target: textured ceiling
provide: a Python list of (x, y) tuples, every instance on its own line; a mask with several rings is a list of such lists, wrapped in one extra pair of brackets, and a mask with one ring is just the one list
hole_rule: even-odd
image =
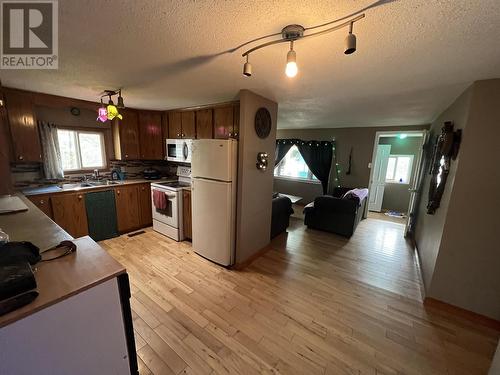
[(292, 80), (283, 75), (288, 45), (282, 44), (258, 51), (251, 56), (254, 75), (250, 78), (242, 76), (242, 49), (232, 53), (227, 51), (250, 39), (280, 31), (283, 26), (293, 23), (309, 26), (346, 16), (373, 4), (375, 0), (303, 1), (273, 0), (253, 1), (248, 0), (176, 1), (59, 0), (59, 71), (0, 71), (3, 85), (95, 101), (102, 90), (123, 87), (125, 104), (136, 108), (167, 109), (232, 100), (243, 87), (279, 101), (278, 128), (373, 126), (405, 125), (429, 123), (474, 80), (500, 77), (500, 7), (497, 0), (382, 0), (366, 11), (366, 18), (356, 24), (354, 31), (358, 38), (358, 52), (349, 56), (343, 55), (344, 30), (298, 42), (295, 46), (300, 73)]

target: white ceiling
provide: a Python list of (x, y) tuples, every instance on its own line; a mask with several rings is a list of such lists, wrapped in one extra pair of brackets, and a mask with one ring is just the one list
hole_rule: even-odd
[(283, 26), (293, 23), (309, 26), (346, 16), (372, 4), (376, 0), (325, 0), (307, 1), (271, 0), (253, 1), (248, 0), (176, 1), (59, 0), (59, 70), (1, 71), (2, 85), (96, 101), (101, 90), (123, 87), (125, 104), (136, 108), (167, 109), (232, 100), (241, 88), (247, 88), (279, 102), (278, 128), (374, 126), (407, 125), (429, 123), (455, 99), (474, 80), (500, 77), (500, 8), (498, 0), (381, 0), (379, 5), (366, 10), (366, 17), (355, 25), (354, 33), (358, 36), (358, 52), (349, 56), (343, 55), (344, 30), (295, 43), (299, 73), (294, 79), (287, 78), (284, 73), (287, 44), (281, 44), (258, 51), (251, 56), (254, 73), (250, 79), (242, 75), (242, 50), (233, 53), (225, 52), (250, 39), (280, 31)]

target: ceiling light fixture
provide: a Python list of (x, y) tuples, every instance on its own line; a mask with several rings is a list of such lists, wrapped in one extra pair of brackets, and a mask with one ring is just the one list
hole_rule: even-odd
[[(121, 120), (124, 117), (119, 113), (118, 109), (122, 109), (125, 108), (123, 98), (121, 94), (121, 89), (116, 90), (104, 90), (101, 94), (100, 101), (101, 105), (98, 109), (98, 116), (97, 120), (102, 122), (106, 122), (108, 120), (112, 121), (115, 117)], [(117, 105), (115, 106), (111, 96), (114, 96), (118, 94)], [(108, 97), (108, 105), (106, 106), (104, 105), (103, 100), (104, 97)]]
[[(259, 49), (279, 43), (290, 42), (290, 50), (287, 55), (287, 63), (285, 71), (288, 77), (295, 77), (298, 71), (296, 60), (296, 53), (293, 49), (293, 43), (298, 40), (314, 36), (317, 36), (332, 32), (343, 28), (349, 26), (349, 33), (346, 38), (346, 47), (344, 51), (345, 54), (353, 54), (356, 50), (356, 37), (352, 32), (354, 23), (365, 17), (364, 13), (361, 14), (335, 26), (326, 27), (340, 20), (334, 21), (306, 28), (300, 25), (295, 24), (284, 27), (280, 34), (274, 34), (255, 39), (245, 43), (241, 46), (255, 42), (255, 41), (278, 35), (281, 35), (281, 39), (273, 40), (256, 46), (248, 50), (241, 55), (247, 58), (243, 68), (243, 74), (246, 76), (252, 76), (252, 68), (248, 60), (249, 54)], [(305, 32), (318, 28), (325, 28), (322, 30), (306, 34)]]

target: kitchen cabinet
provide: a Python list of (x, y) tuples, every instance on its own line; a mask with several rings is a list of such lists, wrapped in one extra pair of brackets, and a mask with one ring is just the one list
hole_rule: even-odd
[(28, 199), (33, 203), (44, 213), (50, 218), (53, 219), (53, 214), (50, 195), (35, 195), (33, 196), (28, 196)]
[(63, 194), (54, 194), (49, 198), (52, 206), (53, 217), (54, 221), (70, 234), (72, 236), (76, 238), (88, 235), (88, 228), (84, 194), (80, 193), (67, 193)]
[(149, 160), (159, 160), (163, 159), (162, 125), (161, 113), (152, 111), (139, 111), (139, 139), (140, 159)]
[(233, 105), (223, 106), (214, 108), (214, 131), (216, 139), (228, 139), (233, 137), (233, 128), (234, 110)]
[(139, 215), (139, 227), (146, 227), (152, 225), (152, 208), (151, 191), (151, 187), (150, 183), (145, 183), (137, 186), (138, 193)]
[(237, 103), (233, 105), (233, 133), (232, 137), (234, 138), (238, 138), (239, 134), (240, 113), (240, 107), (239, 103)]
[(135, 185), (125, 185), (115, 189), (115, 197), (117, 218), (118, 232), (123, 233), (128, 232), (140, 228), (139, 196), (137, 186)]
[(15, 162), (42, 162), (42, 151), (40, 141), (38, 128), (35, 117), (32, 94), (10, 90), (5, 93), (7, 113), (11, 136)]
[(184, 236), (189, 239), (192, 239), (192, 210), (191, 195), (191, 191), (186, 189), (182, 190), (183, 196), (183, 226)]
[(168, 138), (173, 139), (178, 139), (185, 138), (192, 139), (196, 138), (196, 134), (195, 111), (172, 111), (168, 113)]
[(213, 129), (213, 109), (204, 109), (196, 111), (196, 139), (210, 139), (214, 138)]
[(170, 111), (172, 112), (168, 112), (168, 138), (172, 139), (181, 138), (182, 138), (181, 133), (182, 135), (182, 123), (181, 114), (180, 112)]
[(130, 109), (124, 109), (120, 111), (123, 115), (123, 120), (116, 119), (113, 121), (112, 126), (115, 154), (115, 158), (118, 160), (135, 160), (140, 159), (139, 130), (138, 112)]

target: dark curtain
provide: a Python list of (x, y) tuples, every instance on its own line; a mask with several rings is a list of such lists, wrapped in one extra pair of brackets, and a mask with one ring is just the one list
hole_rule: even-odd
[(327, 194), (328, 190), (328, 185), (331, 167), (332, 166), (333, 148), (333, 143), (328, 141), (307, 141), (305, 142), (298, 142), (297, 146), (304, 160), (311, 171), (320, 181), (322, 184), (323, 190), (323, 194)]
[(276, 139), (275, 164), (275, 166), (283, 159), (290, 149), (294, 144), (295, 143), (291, 140)]

